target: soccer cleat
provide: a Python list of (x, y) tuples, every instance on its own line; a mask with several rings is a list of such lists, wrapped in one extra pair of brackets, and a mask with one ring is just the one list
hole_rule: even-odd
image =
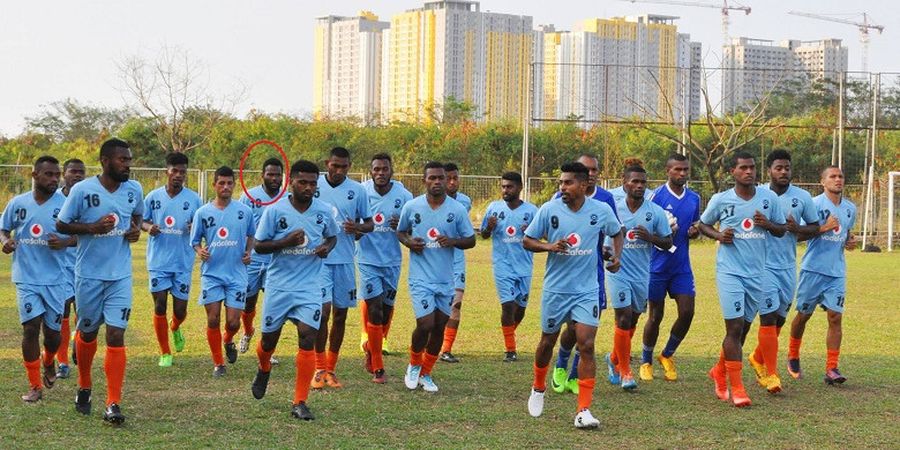
[(751, 402), (746, 392), (743, 388), (739, 388), (732, 391), (732, 401), (735, 407), (741, 408), (751, 406)]
[(533, 387), (527, 405), (529, 414), (533, 417), (540, 417), (542, 414), (544, 406), (544, 401), (545, 391), (536, 391)]
[(225, 375), (226, 373), (226, 366), (224, 365), (218, 365), (214, 367), (213, 374), (214, 377), (221, 377)]
[(386, 382), (386, 378), (384, 369), (379, 369), (374, 372), (374, 376), (373, 377), (372, 382), (378, 384), (385, 384)]
[(225, 356), (228, 363), (233, 364), (237, 361), (238, 353), (236, 346), (233, 342), (229, 342), (224, 344)]
[(782, 389), (782, 384), (780, 379), (777, 374), (771, 374), (773, 375), (768, 375), (758, 380), (761, 385), (766, 388), (769, 393), (774, 394), (779, 393)]
[(598, 428), (600, 424), (599, 420), (595, 418), (587, 408), (580, 410), (575, 417), (574, 424), (576, 428), (581, 429), (593, 429)]
[(280, 361), (273, 356), (271, 357), (270, 358), (270, 364), (275, 365), (279, 365), (280, 363)]
[(709, 378), (714, 382), (715, 386), (714, 390), (715, 394), (721, 401), (729, 401), (729, 393), (727, 385), (726, 375), (724, 370), (718, 370), (718, 365), (711, 367), (708, 373)]
[(664, 379), (667, 381), (677, 381), (677, 373), (674, 361), (674, 356), (666, 357), (661, 354), (657, 357), (657, 359), (663, 367), (664, 373)]
[(608, 379), (609, 383), (613, 385), (617, 385), (621, 384), (621, 378), (619, 373), (615, 366), (611, 360), (611, 354), (607, 353), (605, 356), (605, 360), (608, 368)]
[(312, 379), (310, 384), (311, 388), (316, 389), (321, 389), (325, 387), (325, 374), (326, 374), (325, 370), (318, 370), (314, 375), (313, 379)]
[(185, 347), (185, 338), (183, 333), (181, 329), (179, 329), (172, 331), (173, 345), (176, 352), (182, 352)]
[(305, 403), (306, 402), (302, 402), (292, 406), (291, 415), (295, 418), (306, 421), (311, 421), (315, 419), (313, 415)]
[(579, 393), (579, 389), (578, 380), (577, 378), (569, 378), (567, 381), (565, 386), (566, 390), (576, 395)]
[(271, 372), (265, 372), (260, 369), (258, 369), (257, 373), (253, 380), (251, 387), (251, 391), (254, 398), (258, 400), (263, 398), (265, 396), (270, 375)]
[(791, 377), (795, 379), (800, 379), (802, 376), (802, 371), (799, 358), (795, 359), (788, 359), (787, 370)]
[(423, 388), (424, 392), (434, 393), (438, 392), (438, 387), (434, 382), (430, 374), (422, 375), (419, 379), (419, 383)]
[(64, 379), (65, 379), (69, 378), (70, 374), (70, 367), (66, 364), (60, 364), (58, 369), (57, 372), (57, 378)]
[(622, 377), (621, 385), (622, 389), (628, 391), (632, 391), (637, 389), (637, 385), (636, 381), (632, 375), (626, 375)]
[(840, 373), (837, 368), (832, 368), (834, 369), (829, 369), (826, 373), (824, 377), (824, 382), (829, 385), (842, 384), (847, 381), (847, 378)]
[(103, 416), (103, 420), (112, 424), (113, 425), (120, 425), (124, 423), (126, 418), (121, 412), (119, 405), (115, 403), (113, 403), (108, 406), (104, 412)]
[(42, 390), (39, 388), (32, 388), (26, 394), (21, 396), (22, 400), (27, 403), (34, 403), (40, 401), (42, 398)]
[(158, 364), (159, 367), (171, 367), (173, 363), (173, 356), (170, 354), (164, 354), (160, 356)]
[(421, 369), (421, 366), (408, 365), (408, 367), (404, 379), (404, 383), (407, 388), (411, 390), (414, 390), (418, 388)]
[(242, 354), (246, 353), (249, 349), (250, 343), (254, 333), (246, 334), (245, 332), (242, 336), (239, 342), (239, 352)]
[(517, 353), (516, 351), (509, 351), (505, 353), (505, 358), (504, 356), (503, 362), (515, 362), (518, 360)]
[(441, 361), (449, 363), (456, 363), (460, 362), (459, 358), (455, 357), (452, 353), (448, 352), (442, 352), (439, 357)]
[(338, 389), (343, 387), (341, 383), (338, 380), (334, 372), (326, 372), (324, 376), (324, 380), (326, 385), (331, 388)]
[(372, 360), (372, 355), (368, 348), (367, 341), (361, 344), (365, 356), (364, 360), (364, 364), (365, 370), (369, 373), (374, 373), (374, 370)]
[(76, 411), (84, 415), (91, 415), (91, 389), (78, 389), (76, 395), (75, 403), (75, 407)]
[(382, 354), (388, 356), (386, 355), (390, 355), (393, 352), (389, 349), (388, 345), (387, 340), (386, 338), (383, 339), (382, 350)]
[(42, 381), (44, 386), (48, 389), (50, 389), (54, 386), (57, 379), (55, 362), (53, 362), (48, 366), (44, 366), (43, 369)]
[(766, 384), (762, 381), (769, 375), (764, 363), (755, 360), (753, 352), (748, 357), (748, 361), (752, 367), (755, 373), (758, 382), (761, 386), (766, 387)]
[(653, 366), (649, 363), (642, 363), (639, 369), (639, 375), (641, 380), (646, 381), (652, 381), (654, 377), (653, 376)]
[(551, 379), (551, 387), (554, 392), (559, 393), (565, 393), (566, 387), (568, 376), (567, 370), (565, 368), (555, 367), (552, 374)]

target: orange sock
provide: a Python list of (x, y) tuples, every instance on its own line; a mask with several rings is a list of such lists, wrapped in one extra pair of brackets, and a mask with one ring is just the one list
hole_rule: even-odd
[(616, 365), (621, 376), (631, 376), (632, 374), (630, 363), (631, 335), (631, 330), (624, 330), (616, 327), (614, 337), (614, 352), (616, 353), (617, 359)]
[(40, 371), (41, 362), (40, 359), (37, 359), (33, 361), (24, 361), (24, 365), (26, 369), (26, 372), (29, 383), (31, 389), (42, 389), (42, 383)]
[(720, 352), (719, 359), (715, 366), (717, 371), (723, 374), (727, 373), (726, 372), (725, 361), (724, 353), (724, 349), (720, 349)]
[(274, 348), (272, 351), (265, 351), (262, 346), (261, 340), (257, 343), (257, 348), (256, 350), (259, 362), (259, 368), (264, 372), (270, 372), (272, 368), (271, 362), (271, 358), (274, 352)]
[(316, 352), (313, 350), (307, 350), (299, 349), (295, 359), (295, 369), (296, 367), (295, 383), (294, 404), (298, 404), (307, 400), (311, 381), (316, 370)]
[(505, 347), (507, 352), (516, 352), (516, 347), (515, 332), (516, 328), (514, 324), (510, 326), (501, 326), (502, 332), (504, 337)]
[(423, 351), (418, 352), (414, 352), (410, 346), (409, 352), (410, 356), (409, 364), (413, 366), (423, 366)]
[(48, 350), (45, 346), (41, 355), (41, 359), (42, 363), (45, 367), (53, 364), (55, 357), (55, 353)]
[(325, 370), (329, 372), (334, 372), (337, 364), (339, 353), (328, 350), (326, 353), (326, 366)]
[(384, 365), (382, 352), (383, 334), (383, 329), (381, 325), (374, 325), (368, 322), (367, 326), (368, 348), (371, 354), (373, 371), (374, 370), (384, 369)]
[(317, 372), (326, 370), (327, 365), (326, 356), (325, 352), (315, 352), (315, 369)]
[(422, 366), (421, 375), (430, 375), (436, 362), (438, 358), (438, 355), (433, 355), (427, 352), (425, 352), (423, 356), (423, 361)]
[(96, 339), (89, 343), (83, 341), (80, 332), (76, 332), (76, 352), (78, 360), (78, 386), (83, 389), (88, 389), (92, 387), (91, 369), (94, 356), (97, 350), (97, 341)]
[(838, 367), (838, 363), (840, 350), (838, 349), (827, 349), (826, 364), (826, 371), (829, 370), (834, 369)]
[(181, 324), (184, 322), (184, 319), (179, 319), (177, 316), (173, 315), (170, 326), (170, 331), (175, 331), (179, 329)]
[(790, 359), (799, 359), (800, 355), (800, 350), (802, 339), (794, 338), (792, 335), (789, 340), (789, 344), (788, 357)]
[(240, 329), (240, 328), (233, 330), (231, 330), (226, 326), (223, 338), (223, 342), (226, 343), (233, 343), (233, 339), (236, 334)]
[(60, 334), (60, 344), (56, 353), (56, 358), (59, 363), (67, 365), (69, 364), (68, 348), (70, 343), (70, 336), (71, 332), (70, 327), (70, 323), (68, 318), (63, 318), (62, 320)]
[(107, 379), (107, 397), (106, 406), (115, 403), (120, 403), (125, 375), (126, 363), (126, 351), (125, 347), (113, 347), (107, 346), (104, 367)]
[[(218, 328), (211, 328), (207, 327), (207, 338), (213, 362), (217, 366), (224, 365), (222, 338), (221, 330)], [(79, 352), (79, 362), (81, 357)]]
[(595, 378), (579, 378), (578, 383), (579, 388), (578, 399), (578, 412), (579, 412), (590, 407), (592, 400), (592, 396), (595, 385)]
[(534, 375), (533, 389), (537, 391), (544, 391), (546, 388), (546, 376), (549, 369), (549, 364), (543, 367), (540, 367), (535, 363), (533, 367)]
[(169, 329), (166, 316), (164, 315), (159, 315), (153, 314), (153, 323), (161, 354), (171, 354), (171, 351), (169, 343)]
[(742, 361), (737, 361), (725, 360), (724, 364), (730, 384), (732, 392), (745, 389), (742, 382)]
[(444, 338), (441, 350), (441, 352), (451, 352), (454, 343), (457, 335), (457, 329), (455, 328), (446, 327), (444, 333)]
[(758, 334), (759, 343), (757, 347), (762, 349), (762, 355), (768, 374), (772, 375), (777, 373), (778, 339), (777, 331), (774, 325), (768, 326), (760, 326)]
[(255, 309), (251, 311), (245, 311), (241, 313), (241, 319), (245, 335), (252, 335), (255, 330), (253, 326), (253, 321), (255, 317), (256, 313)]
[(389, 313), (388, 311), (386, 322), (383, 326), (383, 333), (384, 339), (387, 339), (392, 321), (393, 314), (394, 308), (390, 308)]
[(362, 301), (359, 306), (361, 314), (361, 330), (368, 332), (368, 327), (369, 323), (368, 318), (368, 306), (366, 302)]

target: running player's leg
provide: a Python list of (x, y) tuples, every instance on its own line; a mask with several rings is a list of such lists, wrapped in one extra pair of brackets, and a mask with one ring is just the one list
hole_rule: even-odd
[(578, 356), (577, 351), (572, 362), (572, 369), (570, 374), (569, 367), (569, 362), (576, 344), (576, 338), (574, 328), (571, 324), (566, 324), (565, 328), (559, 335), (559, 346), (556, 363), (551, 378), (551, 385), (554, 391), (558, 393), (562, 393), (566, 390), (569, 380), (577, 380), (577, 374)]
[(172, 333), (173, 342), (175, 351), (179, 352), (183, 351), (185, 344), (185, 338), (180, 325), (186, 320), (188, 301), (190, 297), (191, 283), (191, 271), (181, 272), (175, 274), (174, 283), (170, 293), (172, 297), (173, 311), (173, 315), (168, 327)]
[(677, 373), (673, 356), (690, 329), (694, 315), (695, 307), (695, 286), (693, 274), (689, 272), (672, 277), (668, 289), (670, 294), (675, 300), (677, 307), (677, 317), (671, 328), (669, 337), (663, 350), (658, 358), (665, 371), (664, 378), (668, 381), (677, 381)]
[(440, 351), (440, 359), (445, 362), (454, 363), (459, 362), (459, 358), (452, 354), (452, 349), (456, 339), (461, 318), (461, 311), (464, 294), (465, 278), (465, 272), (454, 274), (456, 289), (455, 287), (451, 308), (451, 313), (444, 334), (444, 339)]
[(23, 335), (21, 346), (24, 364), (29, 385), (29, 391), (21, 397), (24, 402), (35, 402), (41, 399), (42, 395), (42, 382), (40, 373), (41, 361), (40, 340), (39, 342), (42, 319), (42, 315), (38, 315), (22, 323), (23, 329)]
[(239, 343), (239, 352), (244, 353), (249, 350), (251, 340), (255, 332), (253, 323), (256, 313), (256, 308), (259, 297), (259, 293), (263, 286), (266, 268), (265, 263), (258, 261), (252, 261), (247, 267), (248, 283), (246, 290), (246, 301), (244, 305), (244, 309), (241, 315), (241, 320), (243, 327), (243, 334)]
[(517, 359), (516, 350), (515, 331), (518, 324), (521, 319), (519, 301), (524, 295), (518, 287), (518, 280), (511, 277), (495, 277), (495, 284), (501, 306), (501, 315), (500, 319), (501, 331), (504, 339), (505, 355), (504, 361), (508, 362), (512, 362)]
[(824, 381), (829, 385), (845, 383), (846, 379), (838, 369), (838, 365), (842, 336), (842, 317), (844, 309), (844, 300), (846, 295), (845, 278), (827, 277), (821, 277), (826, 279), (822, 305), (826, 309), (828, 324), (828, 329), (826, 339), (826, 346), (827, 354)]
[(716, 394), (722, 399), (722, 390), (726, 392), (723, 399), (727, 399), (727, 390), (722, 386), (726, 381), (730, 383), (732, 400), (735, 406), (748, 406), (750, 402), (743, 385), (741, 376), (742, 368), (742, 339), (748, 324), (747, 316), (752, 320), (756, 313), (756, 309), (747, 293), (744, 281), (737, 276), (718, 272), (716, 277), (720, 303), (725, 324), (725, 335), (722, 346), (723, 353), (719, 363), (713, 369), (710, 374), (716, 383)]
[(221, 326), (221, 312), (223, 300), (217, 300), (204, 304), (207, 318), (207, 333), (206, 331), (208, 345), (211, 353), (211, 358), (214, 365), (213, 376), (221, 376), (225, 374), (225, 362), (223, 352)]
[(580, 294), (572, 295), (571, 318), (575, 324), (576, 340), (580, 358), (578, 370), (578, 402), (577, 413), (575, 417), (575, 427), (580, 428), (595, 428), (599, 425), (599, 421), (593, 417), (589, 410), (595, 385), (596, 364), (594, 353), (596, 331), (599, 324), (600, 307), (596, 301), (597, 295), (596, 291)]
[(812, 317), (816, 307), (824, 301), (825, 283), (814, 273), (800, 270), (797, 293), (796, 315), (792, 323), (789, 341), (788, 354), (788, 372), (795, 380), (803, 376), (800, 362), (800, 349), (807, 322)]
[(172, 354), (169, 341), (169, 326), (167, 317), (168, 289), (151, 292), (151, 294), (154, 305), (153, 325), (160, 350), (160, 356), (158, 365), (162, 367), (168, 367), (172, 365)]
[(354, 263), (331, 266), (334, 272), (333, 281), (332, 323), (328, 338), (328, 350), (326, 356), (326, 372), (325, 381), (328, 386), (334, 388), (343, 387), (336, 376), (335, 371), (345, 333), (348, 309), (356, 306), (357, 299), (356, 270)]
[(102, 282), (105, 284), (103, 307), (103, 319), (106, 325), (106, 342), (107, 346), (104, 363), (104, 370), (107, 381), (107, 389), (106, 410), (104, 414), (104, 419), (114, 424), (121, 424), (125, 419), (120, 410), (121, 399), (126, 369), (126, 361), (125, 333), (130, 317), (132, 302), (132, 279), (130, 276), (119, 280)]
[(316, 371), (311, 386), (315, 389), (320, 389), (325, 387), (325, 382), (327, 367), (327, 355), (326, 351), (328, 347), (329, 327), (333, 307), (335, 266), (326, 264), (322, 268), (321, 274), (322, 304), (320, 325), (317, 331), (317, 336), (315, 345), (316, 359)]
[(99, 280), (80, 278), (75, 279), (76, 305), (78, 314), (77, 329), (75, 337), (76, 352), (78, 356), (78, 388), (75, 405), (76, 411), (89, 416), (91, 409), (92, 377), (91, 378), (93, 360), (97, 350), (97, 338), (100, 326), (104, 321), (103, 308), (103, 282)]
[[(295, 360), (295, 389), (292, 410), (292, 416), (302, 420), (314, 420), (313, 416), (306, 404), (311, 384), (316, 368), (315, 352), (314, 347), (317, 335), (317, 329), (306, 320), (297, 320), (298, 340), (298, 351)], [(307, 305), (308, 310), (316, 309), (312, 316), (318, 316), (321, 312), (315, 307)], [(310, 315), (304, 312), (304, 317)]]
[(367, 371), (375, 375), (374, 382), (379, 383), (384, 383), (384, 370), (382, 348), (384, 337), (384, 302), (385, 286), (379, 277), (360, 278), (364, 288), (365, 295), (370, 298), (365, 299), (361, 307), (367, 312), (363, 324), (367, 338), (363, 346), (365, 354), (365, 364)]
[(74, 309), (74, 295), (65, 301), (63, 312), (63, 317), (61, 322), (60, 337), (60, 343), (56, 355), (57, 362), (59, 363), (59, 368), (56, 376), (64, 379), (69, 377), (70, 373), (70, 367), (69, 350), (71, 335), (70, 314)]
[(649, 294), (649, 302), (647, 318), (645, 324), (642, 335), (642, 354), (640, 375), (642, 380), (649, 381), (653, 379), (653, 371), (652, 367), (654, 350), (657, 343), (661, 323), (664, 317), (665, 309), (665, 304), (670, 276), (656, 273), (651, 273), (648, 292)]
[[(541, 324), (542, 334), (536, 349), (533, 370), (534, 377), (528, 404), (529, 414), (533, 417), (539, 417), (543, 412), (546, 383), (546, 377), (549, 367), (553, 349), (559, 336), (562, 325), (568, 321), (570, 312), (568, 306), (558, 300), (558, 295), (544, 290), (541, 301)], [(570, 330), (574, 333), (573, 325), (567, 325)], [(566, 368), (562, 368), (562, 372), (565, 377)], [(574, 341), (571, 346), (574, 347)]]
[(632, 324), (634, 323), (632, 291), (624, 286), (619, 290), (616, 282), (611, 283), (612, 303), (614, 310), (616, 326), (614, 332), (613, 352), (610, 358), (621, 378), (620, 382), (622, 387), (629, 390), (636, 388), (636, 384), (633, 375), (630, 364)]
[(43, 334), (43, 351), (42, 355), (43, 376), (42, 380), (45, 387), (52, 388), (56, 381), (57, 377), (57, 371), (55, 365), (55, 357), (60, 345), (61, 337), (60, 333), (62, 313), (66, 299), (70, 294), (69, 292), (61, 292), (56, 286), (44, 286), (43, 291), (44, 313), (41, 327)]

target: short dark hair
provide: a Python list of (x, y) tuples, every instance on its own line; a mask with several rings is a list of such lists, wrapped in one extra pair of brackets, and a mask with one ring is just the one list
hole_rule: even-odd
[(169, 153), (166, 157), (166, 166), (184, 165), (188, 165), (189, 160), (185, 154), (178, 152)]
[(350, 159), (350, 152), (346, 148), (338, 146), (339, 147), (335, 147), (330, 150), (330, 157), (346, 158)]
[(280, 168), (284, 171), (284, 165), (281, 159), (272, 157), (274, 158), (269, 158), (264, 162), (262, 166), (262, 170), (265, 171), (265, 168), (269, 166), (276, 166)]
[(452, 162), (448, 162), (443, 165), (444, 168), (446, 172), (457, 171), (458, 173), (459, 169), (459, 168), (456, 164)]
[(59, 164), (59, 163), (58, 159), (52, 156), (48, 155), (45, 155), (41, 156), (35, 160), (33, 168), (37, 170), (38, 166), (44, 163)]
[(753, 155), (743, 150), (738, 151), (734, 152), (729, 160), (729, 164), (728, 168), (729, 170), (734, 169), (737, 165), (739, 159), (754, 159)]
[(641, 166), (637, 165), (631, 165), (627, 167), (626, 167), (624, 171), (623, 172), (623, 177), (627, 177), (629, 174), (634, 173), (642, 173), (646, 174), (646, 170)]
[(516, 172), (510, 172), (512, 171), (502, 174), (501, 179), (504, 180), (511, 181), (515, 183), (520, 186), (522, 186), (522, 179), (521, 174), (520, 174)]
[(688, 157), (685, 155), (678, 153), (674, 153), (673, 151), (668, 157), (666, 161), (667, 165), (669, 161), (688, 161)]
[(319, 171), (318, 166), (314, 163), (310, 161), (306, 160), (298, 160), (292, 164), (290, 170), (290, 174), (292, 177), (300, 173), (315, 173), (318, 177)]
[(100, 150), (100, 157), (111, 157), (114, 150), (120, 148), (126, 149), (130, 149), (130, 145), (126, 141), (116, 138), (111, 138), (102, 143)]
[(597, 155), (593, 153), (588, 152), (584, 152), (580, 154), (576, 160), (585, 157), (593, 159), (599, 162), (599, 159)]
[(234, 179), (235, 175), (233, 169), (227, 166), (222, 166), (215, 170), (214, 177), (214, 183), (218, 177), (230, 177)]
[(387, 153), (381, 152), (383, 153), (378, 153), (372, 156), (371, 161), (369, 162), (373, 162), (377, 160), (385, 160), (389, 162), (392, 166), (392, 160), (391, 156)]
[(779, 148), (774, 150), (770, 152), (766, 159), (766, 166), (771, 167), (773, 163), (777, 160), (784, 160), (791, 161), (791, 155), (787, 150)]
[(85, 165), (83, 161), (79, 159), (75, 158), (73, 158), (66, 160), (63, 164), (63, 171), (67, 170), (68, 166), (72, 164), (78, 164)]
[(425, 164), (423, 171), (423, 177), (427, 172), (427, 170), (432, 169), (444, 169), (446, 172), (445, 165), (439, 162), (435, 161), (430, 161)]
[(589, 171), (586, 166), (578, 162), (567, 162), (562, 165), (560, 169), (562, 173), (573, 173), (576, 175), (576, 179), (583, 181), (587, 180), (589, 176)]
[(843, 174), (843, 171), (841, 167), (836, 165), (829, 165), (825, 167), (824, 167), (820, 173), (820, 178), (824, 176), (826, 171), (830, 170), (831, 169), (837, 169), (841, 171)]

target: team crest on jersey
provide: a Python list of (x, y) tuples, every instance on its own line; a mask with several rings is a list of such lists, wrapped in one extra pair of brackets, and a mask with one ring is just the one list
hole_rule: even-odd
[(506, 235), (511, 237), (516, 235), (516, 229), (515, 227), (510, 225), (511, 226), (507, 226), (505, 230)]
[(322, 224), (324, 220), (324, 216), (321, 214), (317, 214), (316, 217), (316, 224)]
[(221, 239), (227, 239), (229, 235), (229, 232), (227, 228), (223, 227), (219, 227), (217, 231), (216, 232), (216, 236)]
[(183, 203), (182, 209), (186, 211), (190, 209), (190, 203), (186, 201)]
[(799, 206), (799, 200), (796, 198), (792, 198), (791, 200), (791, 204), (792, 208), (795, 208)]
[(32, 236), (36, 238), (40, 237), (43, 233), (43, 227), (39, 224), (35, 223), (30, 227), (29, 231)]
[(427, 234), (428, 238), (432, 241), (436, 241), (437, 239), (440, 235), (440, 233), (438, 229), (434, 227), (431, 227), (427, 232)]
[(394, 208), (396, 209), (400, 209), (402, 205), (402, 203), (401, 199), (395, 199), (394, 204)]
[(135, 199), (135, 195), (134, 192), (129, 192), (128, 195), (128, 201), (129, 203), (133, 203)]
[(26, 303), (24, 306), (26, 313), (29, 314), (32, 312), (33, 308), (32, 303)]
[(456, 216), (452, 213), (449, 213), (447, 216), (446, 221), (447, 223), (451, 223), (454, 221), (455, 217)]
[(348, 192), (347, 196), (347, 200), (353, 200), (355, 197), (355, 191), (352, 191), (352, 190)]
[(572, 248), (577, 248), (581, 245), (582, 241), (582, 237), (577, 233), (574, 232), (569, 234), (566, 238), (566, 243)]
[(849, 210), (847, 210), (846, 213), (847, 218), (849, 219), (851, 216), (851, 211)]
[(599, 221), (599, 219), (597, 215), (595, 214), (591, 214), (590, 219), (590, 225), (592, 226), (596, 225)]
[(169, 215), (164, 218), (164, 225), (170, 228), (174, 227), (176, 222), (175, 218), (173, 216)]
[(769, 201), (768, 199), (764, 199), (763, 202), (763, 209), (768, 209), (769, 207)]
[(238, 211), (238, 220), (243, 220), (244, 218), (244, 212), (242, 211)]
[(645, 220), (646, 222), (650, 222), (652, 219), (652, 213), (648, 212), (647, 212), (645, 216)]
[(317, 189), (314, 195), (314, 198), (319, 198), (320, 196), (320, 192), (318, 188)]
[(52, 217), (53, 219), (57, 219), (59, 214), (60, 210), (61, 209), (58, 208), (54, 209)]
[(529, 222), (531, 218), (530, 214), (526, 213), (525, 215), (524, 213), (523, 220), (526, 224), (527, 223)]
[(378, 214), (377, 212), (373, 218), (373, 221), (375, 225), (383, 225), (385, 221), (385, 217), (383, 213), (379, 212)]

